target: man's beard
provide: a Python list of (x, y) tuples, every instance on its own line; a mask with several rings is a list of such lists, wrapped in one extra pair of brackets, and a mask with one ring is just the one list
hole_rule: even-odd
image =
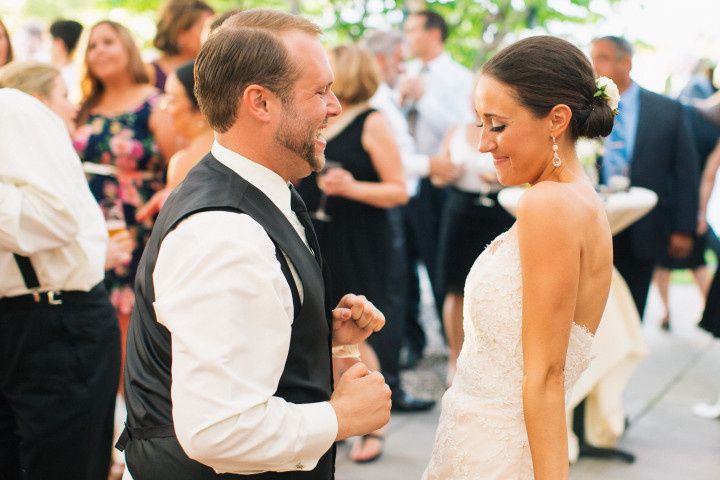
[(292, 106), (288, 103), (284, 104), (285, 114), (281, 120), (275, 135), (275, 141), (301, 158), (311, 167), (313, 171), (318, 172), (322, 169), (325, 159), (324, 152), (317, 153), (315, 149), (315, 140), (317, 133), (317, 128), (309, 128), (305, 126), (303, 121)]

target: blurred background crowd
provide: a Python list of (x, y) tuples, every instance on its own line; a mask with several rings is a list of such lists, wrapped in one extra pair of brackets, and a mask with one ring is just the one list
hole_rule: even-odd
[[(691, 23), (676, 18), (672, 44), (653, 20), (675, 12), (669, 2), (615, 1), (492, 1), (408, 2), (172, 0), (84, 1), (25, 0), (0, 3), (0, 86), (18, 89), (41, 100), (65, 122), (92, 194), (103, 212), (110, 239), (104, 260), (104, 281), (124, 342), (134, 302), (132, 287), (137, 266), (157, 214), (170, 192), (210, 149), (214, 136), (194, 97), (193, 61), (207, 36), (238, 8), (276, 7), (304, 14), (322, 24), (335, 80), (333, 87), (344, 111), (327, 126), (326, 169), (296, 183), (313, 215), (320, 245), (331, 268), (337, 293), (351, 291), (366, 295), (387, 315), (387, 327), (360, 348), (364, 362), (383, 373), (393, 392), (393, 409), (404, 413), (433, 409), (434, 398), (410, 395), (401, 385), (401, 369), (413, 369), (424, 356), (427, 332), (419, 320), (421, 290), (426, 284), (432, 293), (437, 328), (448, 345), (446, 385), (451, 383), (462, 340), (463, 284), (473, 262), (485, 246), (512, 224), (513, 218), (501, 205), (491, 156), (480, 154), (472, 98), (476, 70), (492, 53), (516, 39), (542, 31), (564, 36), (586, 50), (599, 74), (613, 78), (624, 96), (617, 128), (590, 156), (587, 172), (601, 184), (613, 176), (627, 177), (630, 185), (649, 188), (658, 195), (658, 209), (616, 238), (616, 266), (627, 282), (641, 320), (652, 280), (658, 288), (666, 311), (657, 321), (663, 329), (672, 329), (668, 292), (673, 284), (695, 282), (707, 305), (701, 324), (720, 336), (720, 283), (712, 280), (720, 245), (713, 224), (720, 228), (720, 213), (712, 196), (720, 157), (720, 96), (717, 92), (720, 35), (702, 23), (720, 13), (710, 2), (690, 1), (679, 15), (696, 7)], [(374, 461), (383, 452), (385, 429), (354, 442), (349, 457), (356, 462)], [(665, 96), (654, 115), (642, 110), (656, 100), (650, 90)], [(629, 28), (621, 19), (634, 15), (645, 27)], [(115, 458), (110, 475), (122, 474), (121, 459)], [(0, 297), (12, 297), (11, 288), (0, 281)], [(117, 380), (98, 386), (98, 392), (116, 388)], [(108, 409), (96, 421), (107, 422)]]

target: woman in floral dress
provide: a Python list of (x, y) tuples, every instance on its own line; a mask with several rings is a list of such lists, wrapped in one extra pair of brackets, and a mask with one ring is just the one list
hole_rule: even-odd
[(134, 302), (133, 283), (137, 265), (153, 224), (152, 218), (137, 223), (135, 216), (136, 211), (164, 186), (164, 164), (156, 146), (154, 131), (159, 130), (152, 111), (160, 93), (150, 83), (138, 50), (129, 31), (121, 25), (110, 21), (102, 21), (91, 28), (85, 59), (85, 75), (82, 81), (83, 98), (78, 120), (79, 127), (74, 136), (74, 144), (84, 164), (91, 190), (102, 208), (120, 211), (135, 244), (131, 261), (126, 265), (115, 268), (108, 273), (106, 281), (111, 300), (117, 311), (124, 337)]

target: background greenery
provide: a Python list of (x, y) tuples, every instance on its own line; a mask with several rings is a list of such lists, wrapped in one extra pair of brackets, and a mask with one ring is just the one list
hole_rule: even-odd
[[(593, 23), (601, 18), (590, 10), (591, 0), (432, 0), (425, 1), (401, 0), (207, 0), (218, 12), (233, 8), (245, 9), (259, 7), (277, 8), (302, 13), (314, 18), (325, 28), (327, 40), (331, 43), (338, 43), (361, 38), (366, 30), (371, 27), (398, 28), (409, 11), (425, 6), (442, 14), (451, 26), (451, 34), (447, 46), (452, 55), (468, 67), (476, 67), (507, 41), (528, 30), (544, 31), (551, 22)], [(50, 20), (61, 17), (72, 18), (82, 12), (109, 12), (115, 9), (122, 9), (137, 14), (154, 16), (162, 0), (26, 0), (20, 13), (27, 16)], [(611, 4), (622, 0), (609, 0)], [(568, 9), (576, 13), (568, 15)]]

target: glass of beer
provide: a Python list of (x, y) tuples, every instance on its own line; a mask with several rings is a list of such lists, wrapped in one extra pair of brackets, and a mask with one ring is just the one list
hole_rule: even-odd
[(118, 199), (105, 198), (99, 203), (104, 216), (109, 236), (111, 237), (127, 229), (127, 226), (124, 214), (122, 202)]

